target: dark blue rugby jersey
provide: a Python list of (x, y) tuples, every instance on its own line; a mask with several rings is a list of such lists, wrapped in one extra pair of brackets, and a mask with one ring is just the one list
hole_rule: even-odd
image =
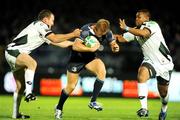
[[(104, 35), (101, 37), (97, 37), (94, 32), (90, 27), (90, 26), (94, 24), (92, 23), (91, 23), (84, 25), (81, 29), (82, 31), (80, 35), (80, 39), (84, 41), (85, 38), (90, 35), (95, 36), (101, 44), (104, 42), (106, 43), (107, 42), (109, 43), (114, 40), (114, 35), (113, 37), (112, 31), (110, 31), (105, 35)], [(70, 57), (71, 55), (69, 62), (76, 63), (87, 63), (91, 61), (97, 57), (98, 57), (97, 52), (98, 51), (92, 52), (80, 52), (72, 50), (72, 49), (71, 47), (71, 52)]]
[(94, 25), (92, 24), (94, 23), (90, 23), (88, 24), (87, 24), (82, 27), (81, 28), (82, 31), (80, 35), (80, 39), (84, 41), (84, 39), (88, 36), (95, 36), (98, 40), (100, 43), (107, 41), (109, 43), (113, 41), (114, 40), (116, 39), (114, 37), (112, 31), (107, 32), (107, 34), (102, 36), (103, 37), (97, 37), (94, 32), (92, 28), (90, 26)]

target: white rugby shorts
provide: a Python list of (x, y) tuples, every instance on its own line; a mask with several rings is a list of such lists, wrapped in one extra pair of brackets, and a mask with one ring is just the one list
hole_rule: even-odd
[(151, 65), (155, 70), (156, 72), (156, 76), (160, 76), (166, 80), (169, 81), (170, 79), (170, 71), (172, 71), (174, 67), (174, 64), (171, 62), (170, 62), (166, 64), (162, 64), (158, 62), (153, 62), (152, 60), (148, 59), (144, 59), (142, 63), (143, 65), (143, 63), (147, 63)]

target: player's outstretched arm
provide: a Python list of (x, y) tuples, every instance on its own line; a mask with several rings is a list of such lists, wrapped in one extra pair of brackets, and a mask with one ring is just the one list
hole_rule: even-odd
[(119, 19), (119, 25), (121, 29), (131, 33), (136, 36), (149, 37), (150, 36), (150, 32), (147, 28), (141, 29), (134, 28), (130, 27), (127, 26), (124, 19)]
[(73, 45), (74, 42), (70, 41), (62, 41), (64, 42), (56, 43), (51, 42), (50, 44), (56, 46), (63, 48), (66, 48)]
[(123, 36), (118, 34), (114, 34), (114, 38), (119, 42), (128, 42)]
[(67, 34), (56, 34), (52, 33), (47, 36), (47, 38), (51, 41), (55, 43), (57, 43), (68, 40), (75, 37), (79, 37), (80, 35), (81, 30), (80, 29), (76, 29), (72, 32)]
[(100, 47), (100, 43), (98, 41), (97, 44), (93, 47), (91, 47), (91, 48), (84, 45), (82, 40), (78, 38), (76, 38), (76, 41), (75, 39), (73, 46), (72, 44), (72, 49), (79, 52), (94, 52)]

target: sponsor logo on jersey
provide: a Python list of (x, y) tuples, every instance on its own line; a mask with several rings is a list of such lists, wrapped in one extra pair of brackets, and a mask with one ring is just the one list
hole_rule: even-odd
[(165, 72), (162, 74), (166, 77), (168, 77), (169, 73), (170, 72)]

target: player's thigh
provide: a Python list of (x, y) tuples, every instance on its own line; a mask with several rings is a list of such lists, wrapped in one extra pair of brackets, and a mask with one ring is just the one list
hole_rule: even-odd
[(106, 72), (105, 66), (102, 60), (100, 59), (95, 59), (89, 63), (85, 66), (87, 70), (88, 70), (97, 75), (101, 74), (101, 75), (105, 76)]
[(20, 53), (22, 54), (19, 54), (16, 60), (16, 65), (18, 66), (25, 67), (29, 66), (36, 67), (37, 65), (36, 61), (29, 55), (25, 53)]
[(145, 66), (140, 66), (138, 70), (138, 80), (141, 84), (142, 81), (142, 83), (147, 81), (150, 77), (148, 68)]

